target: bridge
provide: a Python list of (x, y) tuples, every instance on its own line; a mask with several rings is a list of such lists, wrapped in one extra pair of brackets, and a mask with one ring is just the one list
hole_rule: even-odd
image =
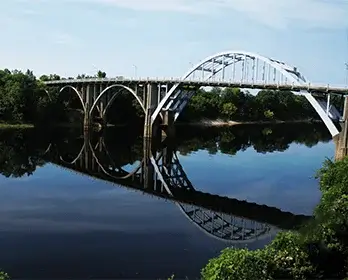
[(105, 121), (106, 113), (121, 91), (126, 91), (134, 97), (140, 105), (145, 114), (144, 137), (152, 137), (162, 130), (168, 134), (173, 125), (193, 95), (202, 87), (233, 87), (255, 89), (288, 90), (305, 96), (323, 121), (333, 137), (339, 136), (340, 130), (333, 122), (338, 120), (345, 121), (348, 117), (348, 100), (345, 98), (343, 114), (342, 116), (335, 107), (330, 104), (330, 94), (348, 95), (348, 88), (336, 86), (311, 84), (297, 69), (281, 61), (244, 51), (226, 51), (211, 56), (194, 66), (179, 79), (153, 79), (149, 78), (143, 79), (139, 78), (135, 79), (122, 77), (111, 79), (78, 79), (51, 81), (46, 82), (47, 92), (58, 87), (59, 93), (68, 90), (77, 95), (81, 103), (84, 114), (84, 126), (89, 127), (95, 116)]
[(103, 180), (120, 187), (124, 187), (150, 195), (156, 198), (169, 200), (176, 204), (185, 217), (207, 235), (216, 239), (233, 244), (251, 242), (257, 239), (266, 238), (283, 229), (296, 229), (311, 217), (301, 215), (295, 215), (291, 213), (282, 211), (276, 208), (206, 193), (196, 190), (188, 178), (180, 162), (175, 150), (169, 145), (164, 142), (161, 147), (154, 149), (154, 143), (145, 138), (143, 145), (143, 157), (134, 166), (133, 171), (128, 171), (114, 162), (114, 157), (106, 145), (103, 137), (91, 138), (89, 133), (85, 133), (84, 137), (76, 140), (82, 145), (72, 156), (71, 150), (67, 155), (67, 146), (62, 147), (57, 143), (51, 143), (45, 151), (45, 157), (49, 162), (73, 172), (84, 175), (97, 180)]

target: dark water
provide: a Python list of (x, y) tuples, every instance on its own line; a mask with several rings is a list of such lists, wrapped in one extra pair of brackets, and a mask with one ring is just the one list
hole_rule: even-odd
[(121, 128), (109, 129), (102, 134), (84, 135), (76, 131), (0, 131), (0, 267), (14, 278), (112, 278), (165, 279), (173, 274), (180, 278), (187, 276), (191, 279), (199, 276), (200, 269), (226, 246), (260, 248), (267, 244), (279, 230), (296, 228), (310, 217), (313, 209), (320, 199), (320, 193), (314, 175), (326, 157), (333, 158), (335, 147), (325, 127), (318, 125), (279, 125), (271, 127), (254, 126), (216, 129), (204, 129), (177, 127), (177, 138), (160, 143), (144, 143), (137, 131)]

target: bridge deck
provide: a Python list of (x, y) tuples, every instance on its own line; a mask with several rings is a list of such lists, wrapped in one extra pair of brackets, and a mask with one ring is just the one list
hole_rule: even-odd
[(207, 86), (214, 87), (230, 87), (256, 89), (289, 90), (299, 92), (304, 91), (322, 93), (327, 93), (348, 94), (348, 86), (339, 86), (324, 84), (313, 84), (309, 83), (301, 85), (297, 85), (293, 83), (282, 84), (262, 83), (258, 82), (252, 83), (252, 82), (220, 80), (186, 80), (174, 78), (169, 79), (149, 78), (95, 78), (93, 79), (73, 79), (50, 81), (43, 82), (47, 85), (52, 86), (57, 85), (61, 86), (77, 84), (126, 84), (136, 84), (153, 83), (161, 85), (168, 85), (181, 84), (182, 86), (203, 87)]

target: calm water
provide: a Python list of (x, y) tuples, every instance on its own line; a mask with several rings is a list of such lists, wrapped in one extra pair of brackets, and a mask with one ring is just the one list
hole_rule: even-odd
[(295, 229), (310, 217), (313, 209), (320, 199), (320, 193), (314, 175), (326, 157), (333, 158), (335, 148), (325, 127), (318, 125), (279, 125), (271, 127), (256, 126), (216, 129), (177, 128), (177, 139), (161, 143), (152, 143), (150, 151), (135, 131), (132, 135), (127, 129), (117, 128), (109, 129), (102, 134), (84, 135), (76, 131), (0, 131), (0, 268), (6, 271), (14, 278), (112, 278), (165, 279), (174, 273), (179, 278), (187, 276), (191, 278), (199, 277), (200, 269), (226, 246), (261, 248), (281, 229)]

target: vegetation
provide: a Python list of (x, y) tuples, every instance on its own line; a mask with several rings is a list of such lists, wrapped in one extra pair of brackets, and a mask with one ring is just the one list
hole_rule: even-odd
[(35, 123), (39, 121), (47, 107), (45, 101), (43, 86), (35, 77), (31, 71), (24, 73), (17, 71), (10, 72), (10, 71), (6, 69), (0, 72), (0, 121), (7, 123)]
[[(201, 90), (195, 95), (191, 99), (181, 116), (181, 121), (186, 121), (199, 120), (203, 118), (213, 120), (219, 119), (239, 121), (252, 121), (256, 122), (281, 120), (286, 121), (303, 120), (318, 119), (318, 115), (309, 103), (304, 96), (294, 94), (288, 91), (283, 91), (261, 90), (255, 96), (246, 91), (244, 92), (236, 88), (227, 88), (223, 89), (215, 88), (210, 91)], [(338, 100), (334, 102), (339, 104)]]
[(271, 243), (261, 250), (251, 251), (243, 249), (228, 248), (222, 251), (221, 255), (211, 260), (202, 270), (203, 279), (301, 279), (348, 279), (348, 187), (348, 157), (341, 161), (335, 162), (327, 160), (322, 168), (318, 173), (322, 195), (321, 201), (314, 211), (314, 220), (297, 232), (281, 232)]
[(4, 272), (1, 272), (0, 270), (0, 280), (9, 280), (10, 278), (8, 274)]

